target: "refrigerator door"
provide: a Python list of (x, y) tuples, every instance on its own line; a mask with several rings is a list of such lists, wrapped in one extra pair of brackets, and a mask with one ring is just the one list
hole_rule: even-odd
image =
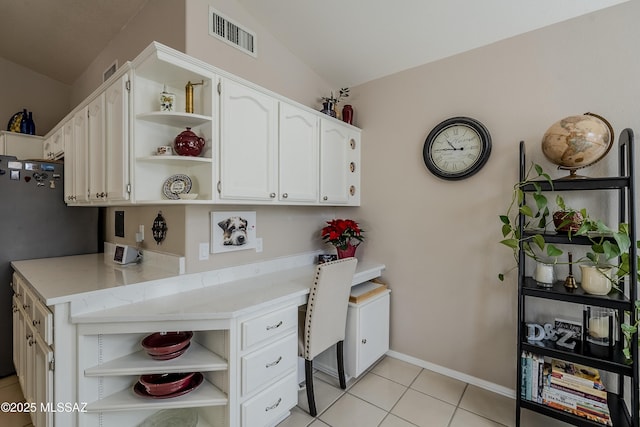
[(12, 374), (14, 370), (12, 360), (12, 328), (11, 301), (12, 291), (9, 285), (12, 279), (11, 261), (100, 252), (99, 241), (99, 208), (91, 207), (67, 207), (64, 201), (63, 164), (59, 163), (20, 161), (11, 156), (0, 156), (0, 342), (4, 343), (0, 358), (0, 377)]

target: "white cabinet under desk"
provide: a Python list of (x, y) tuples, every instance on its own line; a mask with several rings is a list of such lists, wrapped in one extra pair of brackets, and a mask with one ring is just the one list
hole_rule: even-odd
[[(132, 280), (127, 284), (88, 284), (85, 292), (76, 287), (72, 293), (68, 289), (79, 269), (87, 277), (109, 277), (109, 264), (97, 262), (99, 255), (13, 262), (13, 266), (28, 289), (52, 310), (55, 324), (53, 345), (55, 369), (52, 373), (53, 403), (76, 403), (84, 406), (85, 411), (49, 413), (50, 421), (35, 423), (36, 427), (135, 426), (164, 410), (194, 411), (198, 417), (198, 427), (270, 427), (282, 420), (297, 403), (297, 307), (305, 303), (314, 276), (316, 252), (215, 271), (185, 275), (150, 278), (140, 269), (139, 281)], [(135, 395), (133, 388), (141, 374), (200, 371), (205, 379), (192, 391), (176, 398), (152, 399)], [(190, 347), (181, 357), (167, 361), (151, 360), (141, 346), (142, 339), (155, 331), (194, 331)], [(360, 262), (353, 281), (354, 285), (380, 276), (385, 267), (381, 263)], [(75, 258), (85, 263), (74, 271), (71, 267)], [(93, 262), (100, 271), (86, 271)]]

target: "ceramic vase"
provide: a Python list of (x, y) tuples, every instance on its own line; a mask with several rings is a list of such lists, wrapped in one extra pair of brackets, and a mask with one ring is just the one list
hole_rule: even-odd
[(351, 105), (345, 105), (342, 110), (342, 121), (343, 121), (349, 124), (352, 124), (353, 118), (353, 109)]
[(357, 246), (349, 244), (348, 244), (346, 249), (342, 249), (336, 246), (338, 259), (353, 257), (355, 256), (355, 254)]
[(581, 286), (586, 293), (594, 295), (606, 295), (612, 290), (612, 283), (610, 278), (613, 270), (610, 268), (603, 268), (592, 266), (580, 265), (582, 277)]
[(332, 117), (336, 117), (336, 113), (334, 107), (334, 103), (332, 102), (326, 101), (328, 102), (323, 102), (323, 108), (321, 112)]

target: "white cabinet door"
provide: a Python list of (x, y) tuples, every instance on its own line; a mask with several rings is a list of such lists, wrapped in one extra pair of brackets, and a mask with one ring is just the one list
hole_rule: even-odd
[(349, 189), (348, 178), (349, 168), (348, 155), (350, 136), (346, 128), (330, 120), (322, 118), (320, 125), (321, 130), (320, 143), (320, 202), (327, 204), (347, 204), (349, 200)]
[(49, 407), (51, 410), (42, 410), (49, 402), (53, 403), (53, 372), (52, 368), (53, 352), (50, 348), (38, 334), (33, 345), (34, 357), (33, 376), (34, 374), (34, 400), (38, 409), (35, 414), (35, 421), (32, 423), (36, 426), (53, 426), (53, 407)]
[(71, 120), (72, 122), (71, 136), (68, 141), (73, 148), (69, 150), (73, 153), (69, 162), (65, 158), (65, 186), (67, 179), (71, 180), (73, 189), (71, 190), (73, 199), (69, 202), (80, 203), (88, 202), (89, 187), (88, 182), (88, 148), (87, 143), (88, 117), (87, 106), (76, 112)]
[(5, 131), (0, 131), (0, 154), (14, 156), (21, 160), (28, 159), (41, 159), (43, 156), (43, 137), (28, 135)]
[(43, 148), (44, 153), (43, 154), (45, 159), (58, 159), (64, 156), (64, 139), (63, 130), (61, 126), (50, 136), (44, 141)]
[(24, 373), (24, 353), (25, 349), (24, 330), (24, 321), (22, 311), (20, 308), (20, 302), (15, 295), (12, 299), (12, 310), (13, 342), (12, 340), (13, 348), (13, 361), (15, 370), (21, 384)]
[(105, 160), (103, 165), (105, 172), (105, 192), (109, 201), (121, 201), (129, 199), (128, 185), (129, 181), (129, 160), (128, 156), (129, 144), (129, 93), (127, 89), (130, 75), (125, 74), (105, 90), (105, 108), (104, 112), (105, 134)]
[(279, 170), (279, 200), (285, 202), (317, 202), (318, 195), (318, 116), (281, 101), (279, 113), (279, 142), (278, 146), (279, 160), (278, 164)]
[(345, 341), (345, 371), (349, 374), (357, 377), (389, 350), (389, 311), (390, 295), (388, 291), (385, 293), (359, 304), (350, 304), (347, 317), (347, 327)]
[(106, 197), (105, 170), (105, 125), (104, 121), (105, 99), (105, 94), (103, 93), (88, 104), (87, 138), (88, 156), (89, 192), (89, 199), (92, 201), (103, 201)]
[(219, 191), (221, 199), (252, 200), (274, 200), (276, 196), (276, 166), (277, 102), (274, 98), (230, 80), (223, 80), (221, 86), (221, 106), (220, 175)]

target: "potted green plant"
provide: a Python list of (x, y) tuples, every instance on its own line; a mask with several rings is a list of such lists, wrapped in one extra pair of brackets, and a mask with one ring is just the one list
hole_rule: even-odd
[[(514, 184), (511, 201), (506, 213), (500, 215), (501, 227), (503, 239), (499, 242), (512, 250), (516, 265), (512, 269), (517, 268), (519, 261), (518, 250), (522, 247), (524, 254), (537, 261), (543, 261), (544, 254), (548, 257), (554, 259), (563, 254), (562, 250), (553, 245), (546, 242), (543, 233), (546, 227), (550, 212), (548, 206), (548, 199), (543, 193), (539, 181), (545, 180), (553, 187), (553, 183), (549, 175), (538, 164), (532, 163), (527, 172), (524, 179)], [(535, 212), (525, 199), (524, 186), (532, 185), (535, 190), (531, 194), (535, 203)], [(520, 220), (523, 224), (523, 229), (532, 232), (521, 233)], [(499, 273), (498, 277), (500, 281), (504, 280), (505, 273)]]

